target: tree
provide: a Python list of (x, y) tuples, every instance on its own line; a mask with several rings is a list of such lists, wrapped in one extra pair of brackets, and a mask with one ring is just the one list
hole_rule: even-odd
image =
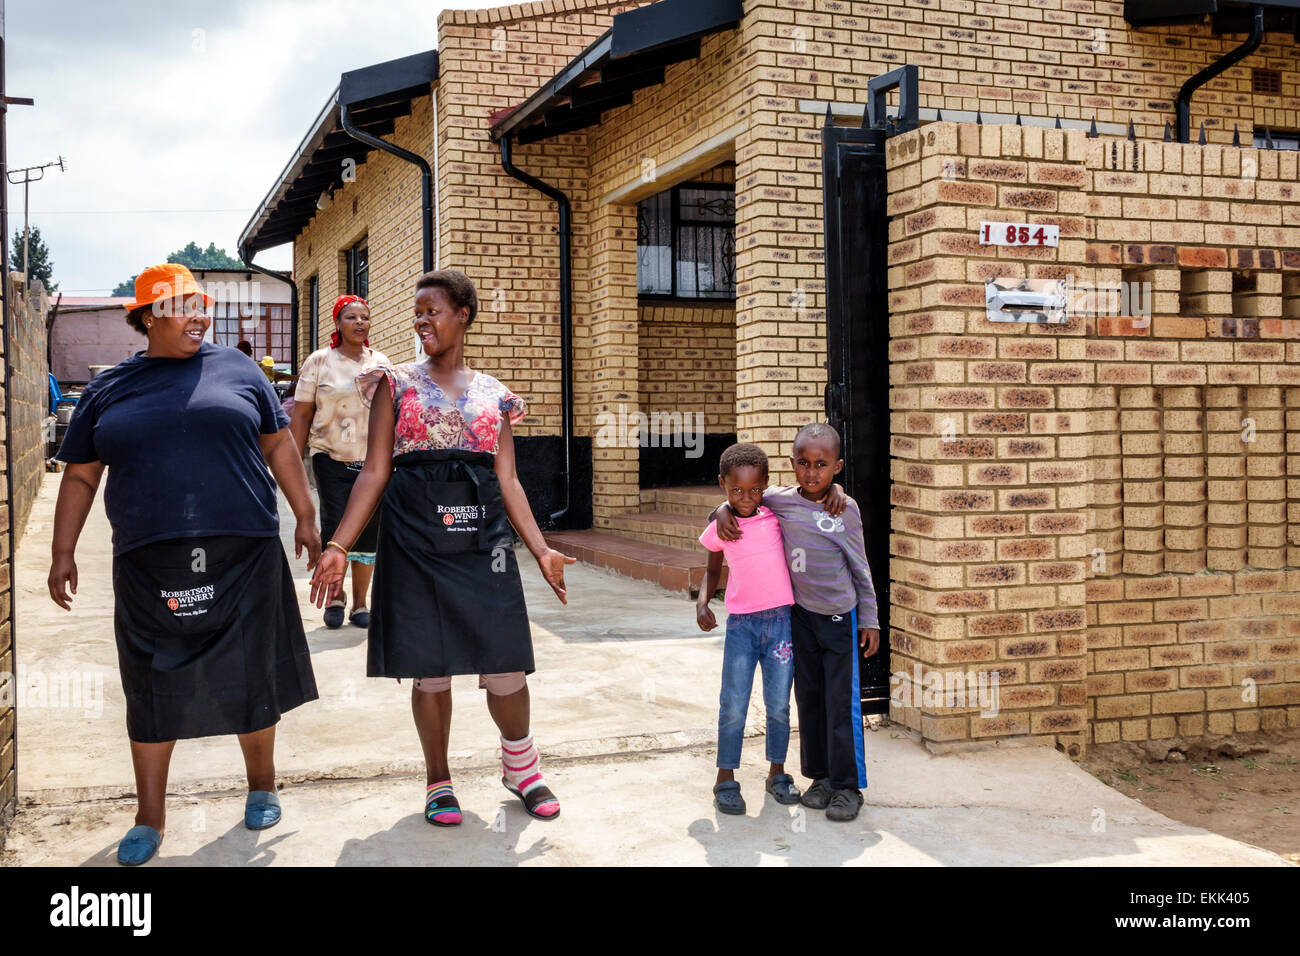
[(183, 264), (190, 268), (215, 269), (239, 269), (246, 268), (240, 260), (231, 257), (222, 249), (218, 249), (212, 241), (206, 249), (200, 249), (195, 242), (191, 241), (182, 249), (168, 255), (166, 262)]
[[(184, 247), (169, 254), (165, 261), (169, 263), (182, 264), (191, 269), (241, 269), (246, 268), (242, 261), (227, 254), (224, 249), (218, 249), (212, 241), (205, 250), (199, 247), (193, 240)], [(116, 296), (134, 296), (134, 282), (136, 275), (114, 287), (111, 295)]]
[[(39, 227), (31, 225), (28, 249), (28, 280), (29, 284), (38, 279), (42, 282), (48, 292), (54, 293), (57, 289), (57, 283), (52, 282), (53, 265), (49, 257), (49, 251), (41, 236)], [(11, 248), (11, 267), (15, 270), (21, 272), (23, 268), (23, 230), (17, 228)]]

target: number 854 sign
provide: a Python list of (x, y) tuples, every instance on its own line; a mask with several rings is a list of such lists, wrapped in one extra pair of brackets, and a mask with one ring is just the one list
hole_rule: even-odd
[(980, 228), (980, 245), (1015, 246), (1036, 246), (1055, 247), (1059, 245), (1059, 225), (1047, 225), (982, 222)]

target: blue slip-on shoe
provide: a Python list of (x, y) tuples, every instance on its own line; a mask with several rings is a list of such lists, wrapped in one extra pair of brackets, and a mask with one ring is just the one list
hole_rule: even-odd
[(778, 803), (784, 805), (795, 805), (800, 803), (801, 794), (790, 774), (779, 774), (766, 779), (765, 788), (768, 793), (772, 794)]
[(282, 815), (281, 806), (276, 793), (269, 791), (252, 791), (247, 796), (244, 821), (246, 827), (251, 830), (260, 830), (270, 828), (279, 822)]
[(146, 825), (137, 825), (130, 828), (119, 844), (117, 852), (117, 859), (120, 864), (130, 866), (140, 865), (151, 859), (157, 852), (162, 841), (162, 835), (155, 829)]
[(715, 797), (714, 803), (717, 809), (723, 813), (735, 815), (743, 815), (746, 810), (745, 802), (741, 794), (739, 782), (733, 780), (717, 783), (713, 789)]
[(370, 612), (365, 607), (353, 610), (349, 617), (350, 622), (355, 626), (359, 628), (368, 628), (370, 621)]
[(325, 608), (323, 617), (326, 627), (332, 629), (336, 629), (342, 626), (345, 614), (345, 605), (339, 604), (333, 604)]

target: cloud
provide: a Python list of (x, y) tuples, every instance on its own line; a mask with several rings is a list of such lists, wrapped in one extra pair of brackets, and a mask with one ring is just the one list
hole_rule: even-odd
[[(234, 256), (238, 235), (289, 159), (345, 71), (436, 47), (436, 18), (442, 7), (467, 8), (496, 5), (468, 2), (441, 4), (427, 0), (264, 0), (223, 4), (207, 0), (117, 4), (76, 2), (8, 4), (6, 28), (7, 89), (10, 95), (35, 97), (36, 107), (12, 107), (8, 113), (8, 157), (11, 170), (67, 157), (67, 172), (47, 171), (45, 181), (30, 186), (31, 219), (48, 243), (61, 289), (70, 294), (99, 294), (193, 240), (204, 246), (211, 240)], [(9, 186), (10, 232), (23, 226), (23, 187)], [(290, 266), (288, 246), (259, 255), (258, 263), (281, 269)]]

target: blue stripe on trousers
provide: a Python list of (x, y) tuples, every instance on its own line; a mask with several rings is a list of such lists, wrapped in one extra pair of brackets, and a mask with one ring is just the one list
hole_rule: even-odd
[(861, 710), (859, 664), (859, 644), (856, 607), (851, 612), (851, 644), (852, 672), (851, 691), (852, 697), (851, 712), (853, 720), (853, 741), (859, 788), (864, 788), (868, 786), (866, 775), (864, 746), (863, 723)]

